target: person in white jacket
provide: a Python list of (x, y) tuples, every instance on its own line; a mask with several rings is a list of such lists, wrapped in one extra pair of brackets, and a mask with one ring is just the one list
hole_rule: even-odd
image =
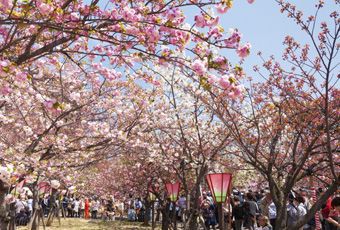
[(275, 223), (277, 214), (276, 207), (273, 201), (269, 206), (268, 209), (268, 214), (269, 220), (273, 230), (275, 230)]

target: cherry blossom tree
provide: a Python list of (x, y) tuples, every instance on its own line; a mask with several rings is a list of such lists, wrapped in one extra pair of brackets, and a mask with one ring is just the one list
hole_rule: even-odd
[[(88, 2), (64, 0), (50, 1), (13, 1), (6, 0), (1, 3), (0, 15), (1, 31), (1, 43), (0, 50), (2, 54), (1, 65), (4, 71), (14, 69), (23, 75), (27, 74), (27, 69), (32, 61), (54, 54), (58, 53), (78, 64), (85, 56), (91, 59), (98, 57), (100, 61), (109, 63), (114, 69), (118, 67), (136, 68), (135, 62), (173, 61), (183, 64), (188, 64), (188, 59), (174, 59), (171, 54), (173, 50), (188, 50), (196, 56), (200, 45), (215, 47), (237, 49), (239, 54), (243, 56), (249, 45), (239, 45), (240, 40), (225, 36), (223, 29), (218, 25), (219, 17), (214, 14), (214, 8), (220, 13), (225, 13), (232, 5), (232, 1), (148, 1), (107, 1), (105, 5), (98, 0), (93, 0)], [(184, 12), (184, 8), (198, 9), (199, 13), (194, 18), (195, 25), (190, 25)], [(75, 54), (82, 56), (81, 60), (74, 58)], [(204, 28), (208, 28), (208, 33), (204, 32)], [(212, 7), (210, 11), (206, 9)]]
[(142, 108), (141, 104), (135, 98), (138, 92), (144, 92), (134, 83), (115, 79), (112, 72), (111, 79), (101, 79), (100, 71), (111, 71), (106, 68), (96, 69), (92, 66), (83, 66), (89, 68), (86, 73), (77, 65), (65, 59), (65, 63), (57, 61), (53, 64), (48, 64), (43, 61), (36, 61), (35, 64), (41, 64), (31, 70), (35, 75), (28, 79), (24, 79), (10, 92), (3, 95), (1, 113), (2, 118), (1, 151), (1, 158), (3, 165), (13, 165), (16, 170), (11, 174), (18, 179), (8, 183), (4, 180), (2, 193), (6, 193), (10, 186), (23, 179), (30, 174), (37, 173), (42, 177), (51, 178), (55, 173), (68, 167), (83, 166), (114, 156), (115, 150), (125, 143), (120, 136), (123, 131), (131, 129), (138, 118), (139, 112)]
[[(216, 113), (233, 137), (234, 155), (253, 167), (268, 181), (273, 200), (277, 208), (276, 226), (280, 229), (287, 229), (286, 222), (287, 215), (286, 206), (289, 194), (302, 180), (320, 181), (325, 184), (326, 190), (316, 201), (306, 215), (294, 226), (288, 229), (298, 229), (310, 220), (325, 201), (339, 187), (339, 167), (338, 146), (339, 136), (337, 131), (339, 120), (339, 89), (337, 85), (339, 77), (339, 65), (338, 58), (340, 25), (338, 12), (330, 12), (329, 22), (321, 22), (318, 28), (318, 14), (323, 8), (325, 3), (321, 1), (315, 5), (316, 11), (315, 15), (307, 17), (293, 5), (285, 1), (277, 1), (281, 8), (281, 12), (288, 12), (288, 17), (294, 20), (310, 40), (311, 44), (301, 44), (291, 36), (287, 36), (284, 41), (286, 48), (281, 62), (272, 57), (267, 60), (260, 54), (265, 72), (255, 65), (254, 69), (264, 80), (260, 82), (251, 81), (244, 83), (246, 87), (241, 98), (231, 100), (220, 90), (239, 84), (234, 81), (235, 72), (230, 73), (229, 82), (225, 82), (218, 87), (213, 87), (205, 82), (207, 91), (206, 95), (202, 95), (201, 99)], [(334, 5), (340, 3), (335, 0)]]
[[(81, 165), (86, 166), (93, 162), (112, 157), (115, 151), (125, 143), (121, 137), (130, 132), (137, 125), (144, 103), (135, 95), (143, 91), (134, 84), (133, 79), (142, 79), (155, 86), (159, 83), (145, 72), (144, 66), (166, 65), (170, 63), (191, 68), (197, 72), (204, 73), (207, 64), (221, 73), (226, 71), (227, 58), (221, 56), (211, 59), (212, 54), (211, 47), (222, 49), (235, 49), (239, 57), (245, 57), (249, 52), (250, 44), (240, 44), (240, 33), (234, 29), (230, 35), (223, 33), (223, 28), (218, 25), (219, 18), (214, 11), (224, 13), (233, 5), (231, 1), (110, 1), (104, 6), (97, 0), (88, 2), (63, 0), (53, 1), (11, 1), (5, 0), (0, 2), (0, 90), (1, 140), (0, 144), (1, 162), (4, 167), (0, 184), (1, 198), (10, 187), (33, 172), (43, 172), (47, 178), (57, 169)], [(194, 26), (188, 23), (183, 10), (188, 7), (199, 9), (199, 14), (194, 17)], [(7, 228), (8, 222), (5, 212), (1, 212), (1, 228)], [(183, 56), (173, 55), (177, 52), (182, 52)], [(16, 168), (9, 172), (6, 168)], [(0, 199), (3, 206), (6, 200)]]

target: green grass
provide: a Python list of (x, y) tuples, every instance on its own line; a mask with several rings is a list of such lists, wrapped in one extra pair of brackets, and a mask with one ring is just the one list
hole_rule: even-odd
[[(120, 229), (125, 230), (146, 229), (151, 229), (151, 227), (145, 227), (141, 226), (142, 224), (143, 223), (136, 222), (118, 221), (120, 220), (107, 222), (81, 219), (72, 218), (68, 218), (66, 219), (61, 219), (61, 226), (59, 226), (58, 220), (55, 219), (51, 227), (46, 227), (46, 230), (112, 230), (116, 229), (118, 230)], [(18, 230), (27, 230), (27, 227), (18, 227)], [(39, 229), (39, 230), (43, 229), (42, 225)], [(156, 228), (159, 229), (161, 228)]]

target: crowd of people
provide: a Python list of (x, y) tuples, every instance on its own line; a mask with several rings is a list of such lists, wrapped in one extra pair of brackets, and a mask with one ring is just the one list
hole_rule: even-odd
[[(234, 230), (280, 230), (279, 226), (275, 226), (276, 217), (277, 217), (276, 207), (269, 191), (263, 190), (257, 192), (249, 191), (245, 193), (234, 189), (230, 204), (232, 225)], [(291, 192), (288, 199), (287, 206), (287, 228), (289, 229), (305, 216), (313, 204), (312, 197), (312, 192), (301, 188), (299, 192)], [(326, 203), (322, 207), (318, 213), (321, 224), (321, 228), (324, 230), (335, 230), (340, 229), (340, 218), (339, 214), (340, 208), (340, 189), (336, 194), (328, 199)], [(216, 206), (213, 201), (212, 197), (210, 193), (203, 193), (203, 197), (201, 205), (202, 213), (204, 220), (207, 229), (213, 228), (214, 230), (218, 222), (218, 215)], [(314, 216), (300, 229), (303, 230), (311, 230), (316, 229), (316, 221)], [(228, 209), (225, 209), (225, 220), (228, 221)]]
[[(52, 211), (52, 207), (56, 208), (54, 212), (59, 214), (63, 217), (72, 218), (99, 219), (108, 220), (114, 220), (116, 213), (121, 213), (118, 206), (114, 203), (112, 199), (100, 199), (95, 197), (91, 199), (80, 196), (70, 195), (61, 196), (60, 199), (56, 199), (53, 205), (51, 203), (51, 196), (47, 194), (39, 199), (39, 205), (41, 208), (43, 217), (47, 217)], [(16, 224), (19, 225), (27, 225), (32, 217), (33, 213), (33, 201), (32, 196), (22, 194), (15, 200)]]
[[(144, 217), (150, 220), (151, 216), (150, 209), (146, 209), (144, 200), (138, 197), (135, 198), (131, 195), (122, 202), (115, 201), (112, 199), (100, 199), (96, 197), (88, 198), (80, 196), (70, 195), (59, 196), (59, 199), (51, 199), (51, 195), (46, 195), (39, 200), (39, 204), (43, 214), (46, 218), (52, 210), (51, 200), (56, 200), (54, 207), (57, 207), (63, 217), (93, 219), (114, 220), (117, 215), (120, 217), (126, 216), (129, 221), (144, 221)], [(226, 223), (231, 225), (234, 230), (280, 230), (275, 224), (277, 215), (276, 208), (270, 193), (266, 190), (262, 190), (257, 192), (250, 191), (244, 192), (234, 189), (230, 201), (230, 207), (224, 208), (224, 218)], [(299, 192), (292, 192), (289, 196), (287, 204), (287, 223), (288, 229), (307, 214), (308, 210), (312, 207), (311, 191), (301, 188)], [(329, 198), (320, 210), (319, 215), (323, 230), (335, 230), (340, 228), (339, 220), (340, 202), (340, 189), (338, 192)], [(218, 216), (217, 207), (210, 192), (202, 192), (200, 199), (200, 216), (207, 229), (215, 229), (218, 225)], [(21, 194), (16, 200), (15, 204), (16, 218), (17, 225), (26, 225), (32, 216), (33, 212), (33, 201), (32, 196)], [(180, 195), (176, 203), (171, 203), (169, 207), (169, 213), (173, 213), (174, 209), (177, 216), (178, 221), (184, 221), (186, 217), (187, 204), (187, 200), (184, 195)], [(312, 230), (316, 228), (316, 221), (313, 216), (300, 230)], [(155, 206), (155, 220), (160, 221), (161, 216), (159, 203), (156, 199)], [(228, 223), (231, 219), (232, 223)]]
[[(280, 229), (275, 223), (277, 216), (277, 211), (269, 190), (262, 190), (254, 192), (250, 190), (245, 192), (234, 189), (231, 197), (230, 208), (224, 207), (224, 219), (227, 224), (231, 220), (231, 225), (234, 230), (278, 230)], [(289, 229), (305, 216), (313, 204), (312, 197), (313, 191), (302, 188), (299, 191), (290, 193), (287, 204), (287, 228)], [(337, 193), (331, 196), (318, 212), (322, 230), (334, 230), (340, 228), (339, 220), (340, 198), (340, 189)], [(203, 192), (200, 201), (200, 215), (207, 229), (216, 229), (218, 225), (218, 212), (217, 207), (210, 192)], [(131, 221), (143, 221), (145, 208), (143, 199), (138, 198), (134, 199), (130, 197), (127, 206), (128, 219)], [(179, 221), (184, 221), (186, 217), (187, 201), (186, 197), (182, 194), (178, 199), (175, 206), (177, 219)], [(316, 221), (314, 216), (300, 230), (312, 230), (316, 229)], [(159, 204), (157, 200), (155, 203), (156, 216), (156, 220), (160, 220)], [(169, 207), (170, 214), (174, 209), (172, 202)], [(321, 189), (318, 193), (322, 193)]]

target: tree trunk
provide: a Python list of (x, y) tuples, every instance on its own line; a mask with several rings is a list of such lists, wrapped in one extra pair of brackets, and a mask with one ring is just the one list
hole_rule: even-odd
[(277, 209), (277, 215), (275, 223), (276, 229), (284, 230), (288, 230), (287, 227), (287, 208), (285, 204), (280, 204), (280, 205)]
[(8, 229), (11, 230), (15, 230), (16, 228), (16, 210), (15, 203), (11, 203), (10, 206), (10, 221)]
[(144, 221), (143, 226), (150, 226), (149, 224), (149, 220), (150, 214), (149, 216), (150, 211), (150, 208), (151, 204), (148, 199), (148, 197), (146, 197), (144, 198), (145, 204), (144, 202), (145, 206), (144, 217)]
[(36, 182), (33, 186), (33, 214), (31, 220), (31, 222), (30, 227), (31, 225), (31, 230), (38, 230), (39, 228), (39, 218), (41, 210), (40, 208), (39, 199), (39, 192), (37, 188), (37, 184)]
[(197, 219), (199, 215), (197, 207), (197, 204), (196, 207), (193, 206), (190, 211), (191, 218), (189, 220), (189, 228), (187, 229), (192, 230), (198, 229), (198, 224)]
[(9, 188), (7, 185), (5, 185), (1, 180), (0, 183), (0, 229), (3, 230), (7, 230), (9, 226), (10, 220), (8, 217), (8, 210), (5, 201), (5, 197), (7, 192)]
[(199, 198), (200, 194), (199, 183), (198, 186), (196, 186), (190, 197), (191, 197), (190, 204), (190, 208), (189, 212), (191, 216), (190, 220), (189, 221), (189, 230), (193, 230), (198, 229), (198, 224), (197, 219), (199, 215), (200, 206), (199, 202)]
[(168, 230), (170, 225), (171, 220), (170, 217), (170, 202), (167, 202), (164, 208), (162, 210), (161, 208), (162, 216), (162, 230)]
[(199, 216), (200, 210), (200, 206), (199, 199), (201, 194), (200, 193), (200, 186), (202, 182), (203, 181), (208, 169), (207, 165), (202, 165), (202, 166), (197, 174), (196, 183), (194, 189), (191, 193), (190, 208), (189, 212), (191, 216), (190, 220), (189, 221), (189, 228), (190, 230), (194, 230), (198, 229), (198, 224), (197, 220)]
[(50, 209), (47, 219), (46, 226), (51, 226), (53, 222), (54, 217), (56, 212), (57, 211), (59, 211), (56, 207), (56, 203), (57, 197), (56, 199), (57, 194), (57, 190), (56, 189), (52, 189), (52, 193), (50, 197), (49, 211)]

